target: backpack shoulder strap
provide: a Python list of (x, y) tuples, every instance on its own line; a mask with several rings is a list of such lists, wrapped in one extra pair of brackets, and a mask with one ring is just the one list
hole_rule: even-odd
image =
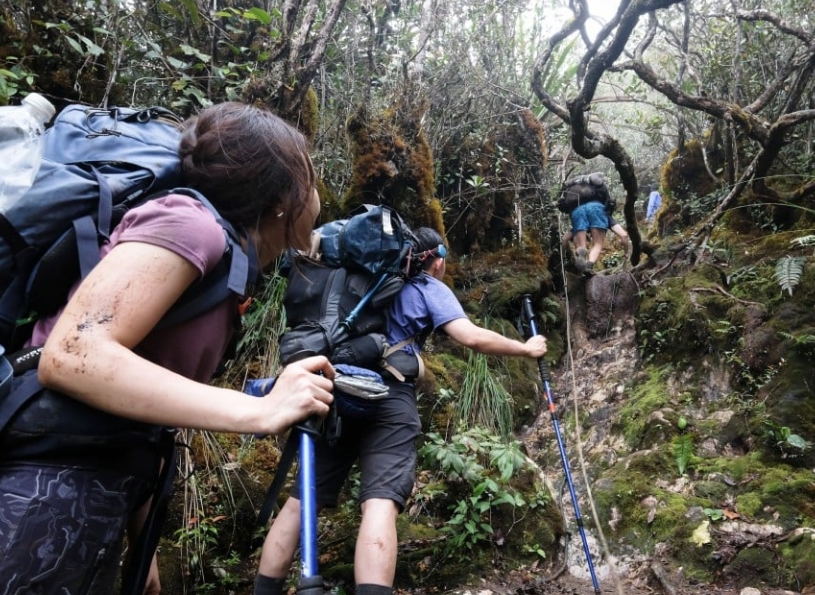
[(37, 379), (37, 374), (30, 374), (17, 389), (13, 391), (11, 389), (13, 371), (13, 367), (11, 363), (3, 354), (0, 346), (0, 433), (4, 430), (9, 421), (13, 418), (20, 408), (38, 393), (41, 387)]
[[(193, 318), (223, 302), (232, 294), (239, 296), (246, 296), (259, 276), (260, 268), (257, 254), (254, 244), (248, 236), (241, 236), (229, 222), (222, 218), (213, 205), (199, 191), (189, 188), (177, 188), (165, 193), (188, 195), (202, 203), (214, 216), (225, 232), (227, 246), (224, 258), (209, 274), (189, 288), (158, 324), (156, 328), (164, 328)], [(242, 247), (242, 242), (246, 243), (246, 248)]]

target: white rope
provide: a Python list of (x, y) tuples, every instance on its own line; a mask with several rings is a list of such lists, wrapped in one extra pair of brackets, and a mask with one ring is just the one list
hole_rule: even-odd
[(578, 395), (576, 393), (577, 380), (571, 338), (571, 318), (569, 292), (565, 266), (565, 250), (561, 240), (563, 236), (562, 223), (562, 217), (558, 216), (558, 241), (561, 259), (561, 273), (563, 280), (566, 305), (566, 342), (569, 370), (572, 379), (574, 419), (574, 432), (580, 465), (586, 493), (590, 506), (592, 519), (606, 560), (609, 564), (610, 574), (613, 578), (618, 595), (625, 595), (614, 560), (600, 523), (588, 476), (586, 463), (583, 453), (583, 445), (578, 421), (579, 417)]

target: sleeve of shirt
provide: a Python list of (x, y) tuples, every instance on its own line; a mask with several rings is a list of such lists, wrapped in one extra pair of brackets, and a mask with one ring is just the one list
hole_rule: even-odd
[(424, 293), (425, 300), (432, 325), (433, 330), (437, 329), (447, 323), (460, 318), (465, 318), (466, 314), (452, 290), (442, 282), (434, 278), (430, 278)]
[(220, 261), (226, 249), (225, 232), (210, 211), (194, 198), (183, 195), (170, 195), (147, 202), (126, 213), (111, 238), (111, 244), (134, 241), (150, 244), (168, 249), (189, 261), (199, 272), (202, 277), (212, 270)]

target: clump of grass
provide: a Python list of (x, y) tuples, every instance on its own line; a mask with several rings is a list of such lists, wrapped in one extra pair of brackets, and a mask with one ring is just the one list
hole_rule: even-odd
[(468, 358), (468, 363), (461, 390), (458, 412), (458, 420), (468, 426), (478, 425), (486, 428), (506, 439), (512, 435), (514, 420), (512, 404), (512, 397), (492, 372), (489, 363), (489, 356), (471, 351)]

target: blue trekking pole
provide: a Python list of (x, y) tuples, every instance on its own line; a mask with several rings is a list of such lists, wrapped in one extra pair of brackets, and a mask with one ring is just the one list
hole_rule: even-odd
[[(548, 367), (542, 357), (537, 360), (556, 436), (565, 477), (567, 482), (583, 547), (595, 594), (600, 595), (600, 589), (593, 565), (578, 502), (571, 475), (570, 468), (561, 433), (557, 412), (550, 385), (550, 376)], [(530, 295), (524, 295), (522, 299), (522, 320), (525, 328), (529, 329), (531, 337), (539, 334), (534, 318), (531, 299)]]
[(298, 595), (323, 595), (323, 581), (318, 572), (317, 531), (317, 515), (315, 469), (315, 440), (319, 438), (320, 434), (319, 422), (312, 418), (296, 427), (300, 432), (300, 493), (301, 511), (300, 515), (301, 525), (301, 577), (296, 591)]

